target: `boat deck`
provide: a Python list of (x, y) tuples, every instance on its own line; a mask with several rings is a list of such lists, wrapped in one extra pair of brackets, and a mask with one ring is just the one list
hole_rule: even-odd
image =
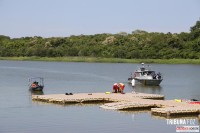
[(116, 93), (112, 93), (108, 94), (104, 93), (76, 93), (78, 94), (68, 95), (62, 94), (42, 95), (33, 95), (31, 100), (40, 101), (51, 103), (65, 104), (76, 103), (98, 103), (100, 102), (105, 103), (99, 107), (106, 109), (119, 110), (125, 110), (146, 109), (151, 109), (152, 114), (155, 115), (164, 116), (185, 115), (192, 115), (190, 114), (200, 115), (200, 105), (189, 104), (185, 102), (177, 102), (173, 100), (163, 100), (165, 96), (161, 95), (152, 94), (138, 93), (128, 93), (124, 94)]

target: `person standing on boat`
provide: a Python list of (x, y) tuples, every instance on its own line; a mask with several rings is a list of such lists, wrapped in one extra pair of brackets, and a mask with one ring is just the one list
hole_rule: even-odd
[(119, 88), (119, 87), (118, 83), (114, 83), (113, 86), (113, 92), (116, 93), (118, 92)]
[(161, 73), (159, 71), (157, 75), (156, 74), (156, 79), (161, 79)]
[(151, 73), (152, 78), (155, 79), (156, 79), (156, 75), (154, 71)]
[(124, 91), (125, 85), (123, 83), (119, 83), (119, 91), (117, 92), (124, 93)]

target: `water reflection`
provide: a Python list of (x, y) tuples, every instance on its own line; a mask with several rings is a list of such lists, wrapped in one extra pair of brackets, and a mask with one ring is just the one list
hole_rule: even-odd
[(32, 94), (30, 95), (44, 95), (44, 92), (42, 91), (34, 91), (30, 90), (28, 91)]
[(150, 110), (132, 110), (130, 111), (116, 111), (119, 112), (121, 114), (123, 114), (131, 116), (131, 118), (132, 122), (133, 122), (137, 121), (136, 117), (140, 114), (143, 114), (150, 113)]
[[(163, 86), (146, 86), (142, 84), (136, 84), (134, 88), (135, 91), (138, 92), (143, 93), (158, 94), (163, 94), (162, 87)], [(130, 85), (132, 84), (128, 84), (128, 88), (131, 90), (133, 90), (132, 86)]]
[(125, 114), (130, 114), (130, 115), (134, 114), (147, 113), (151, 113), (151, 109), (135, 109), (133, 110), (127, 110), (129, 111), (125, 110), (117, 110), (117, 112)]

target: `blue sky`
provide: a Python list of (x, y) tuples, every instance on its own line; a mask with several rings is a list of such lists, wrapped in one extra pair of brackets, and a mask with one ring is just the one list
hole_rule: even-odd
[(173, 32), (171, 33), (189, 32), (190, 27), (194, 25), (196, 21), (200, 19), (200, 0), (0, 0), (0, 35), (4, 35), (12, 37), (38, 36), (47, 37), (63, 37), (73, 35), (87, 34), (112, 33), (126, 32), (129, 33), (138, 29), (150, 32)]

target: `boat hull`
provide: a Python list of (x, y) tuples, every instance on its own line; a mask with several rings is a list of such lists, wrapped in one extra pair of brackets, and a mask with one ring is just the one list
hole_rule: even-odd
[(151, 85), (156, 86), (160, 85), (160, 84), (162, 81), (162, 79), (159, 80), (155, 79), (136, 79), (137, 81), (145, 85)]
[(42, 91), (44, 87), (42, 86), (38, 86), (36, 87), (29, 87), (30, 90), (35, 91)]
[(131, 83), (132, 79), (134, 79), (142, 84), (146, 85), (157, 86), (161, 84), (159, 83), (161, 83), (163, 79), (140, 79), (134, 78), (130, 78), (129, 77), (128, 82)]

